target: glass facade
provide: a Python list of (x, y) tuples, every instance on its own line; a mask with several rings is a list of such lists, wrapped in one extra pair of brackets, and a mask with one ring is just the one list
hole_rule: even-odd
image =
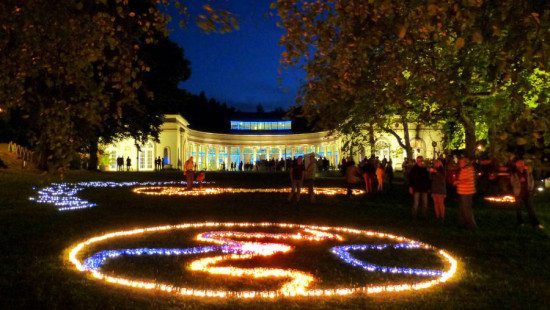
[(231, 124), (231, 130), (236, 131), (290, 131), (292, 126), (291, 125), (292, 121), (237, 121), (235, 120), (230, 122)]

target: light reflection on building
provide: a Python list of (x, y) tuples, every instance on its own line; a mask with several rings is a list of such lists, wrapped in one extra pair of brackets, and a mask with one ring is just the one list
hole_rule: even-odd
[[(335, 169), (344, 157), (350, 156), (350, 149), (343, 150), (347, 137), (328, 131), (305, 133), (291, 133), (292, 121), (251, 121), (237, 120), (231, 121), (231, 133), (214, 133), (195, 130), (190, 128), (190, 124), (180, 115), (165, 115), (165, 121), (162, 125), (158, 143), (151, 140), (137, 148), (134, 139), (126, 139), (103, 147), (105, 151), (103, 160), (106, 170), (116, 171), (116, 158), (121, 156), (125, 158), (130, 157), (132, 164), (131, 171), (150, 171), (155, 169), (155, 159), (160, 158), (166, 168), (180, 169), (187, 158), (194, 156), (197, 170), (229, 170), (231, 163), (255, 164), (262, 160), (282, 160), (314, 153), (317, 158), (327, 158), (331, 169)], [(387, 133), (377, 132), (374, 154), (381, 159), (385, 158), (393, 161), (394, 168), (399, 169), (403, 160), (406, 155), (393, 136)], [(435, 150), (431, 146), (433, 141), (441, 141), (442, 134), (440, 130), (423, 127), (418, 130), (410, 128), (409, 135), (415, 136), (414, 155), (423, 155), (431, 159)], [(356, 161), (371, 153), (368, 145), (356, 145), (351, 148), (351, 153)], [(402, 136), (403, 130), (395, 127), (395, 132)]]

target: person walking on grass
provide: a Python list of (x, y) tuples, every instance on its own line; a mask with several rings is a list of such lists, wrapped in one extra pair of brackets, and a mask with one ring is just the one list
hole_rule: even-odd
[(520, 159), (515, 161), (515, 168), (511, 175), (510, 181), (516, 201), (516, 208), (518, 225), (523, 226), (522, 209), (526, 210), (532, 226), (541, 229), (543, 228), (536, 215), (534, 209), (532, 202), (534, 186), (534, 179), (531, 173), (527, 168), (524, 161)]
[(301, 190), (303, 183), (305, 175), (305, 167), (303, 161), (303, 157), (299, 156), (292, 164), (290, 171), (291, 191), (287, 201), (291, 202), (294, 201), (299, 202), (300, 198)]
[(434, 166), (430, 170), (432, 178), (431, 183), (431, 188), (432, 198), (434, 203), (434, 207), (435, 215), (436, 219), (442, 223), (444, 222), (445, 212), (445, 207), (444, 202), (446, 195), (446, 181), (445, 170), (441, 161), (439, 160), (434, 160)]
[(188, 160), (184, 163), (184, 175), (186, 179), (187, 190), (192, 190), (193, 188), (194, 175), (195, 167), (193, 156), (190, 156)]
[(315, 201), (314, 186), (314, 180), (317, 166), (317, 162), (313, 153), (310, 153), (306, 159), (305, 165), (304, 180), (304, 185), (308, 190), (308, 194), (310, 203), (314, 203)]
[(408, 176), (409, 192), (413, 197), (413, 202), (411, 211), (413, 220), (417, 218), (418, 208), (420, 202), (421, 204), (421, 214), (423, 218), (427, 218), (428, 207), (428, 203), (427, 199), (431, 184), (430, 180), (430, 176), (428, 171), (424, 164), (424, 160), (422, 156), (417, 156), (415, 165), (410, 169)]
[(472, 208), (473, 196), (476, 192), (475, 181), (475, 171), (467, 158), (461, 158), (458, 163), (459, 167), (457, 178), (454, 185), (456, 186), (457, 193), (459, 197), (459, 212), (458, 217), (459, 225), (463, 226), (469, 229), (476, 229), (477, 227)]

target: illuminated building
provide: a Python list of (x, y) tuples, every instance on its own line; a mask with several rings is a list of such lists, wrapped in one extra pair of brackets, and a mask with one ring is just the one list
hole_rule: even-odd
[[(195, 130), (190, 128), (190, 124), (180, 115), (165, 115), (165, 121), (161, 127), (158, 143), (151, 140), (137, 148), (133, 139), (127, 139), (103, 146), (105, 153), (103, 160), (105, 170), (116, 171), (116, 158), (121, 156), (125, 158), (130, 157), (133, 171), (150, 171), (155, 169), (154, 160), (160, 156), (165, 167), (180, 169), (187, 158), (193, 155), (198, 170), (212, 170), (229, 169), (231, 163), (255, 163), (260, 160), (293, 158), (304, 154), (315, 153), (317, 157), (325, 157), (329, 162), (331, 167), (336, 167), (343, 157), (349, 157), (349, 152), (342, 151), (347, 137), (327, 131), (304, 133), (293, 133), (291, 121), (276, 120), (270, 121), (257, 121), (235, 120), (231, 121), (231, 131), (227, 133), (214, 133)], [(432, 142), (441, 142), (442, 135), (439, 130), (423, 127), (418, 129), (413, 126), (409, 133), (415, 155), (423, 155), (428, 158), (433, 157)], [(400, 168), (403, 159), (406, 155), (393, 136), (387, 133), (376, 132), (376, 155), (380, 158), (392, 159), (395, 168)], [(356, 161), (370, 152), (367, 147), (355, 146), (351, 150)], [(395, 132), (403, 137), (403, 130), (396, 126)]]

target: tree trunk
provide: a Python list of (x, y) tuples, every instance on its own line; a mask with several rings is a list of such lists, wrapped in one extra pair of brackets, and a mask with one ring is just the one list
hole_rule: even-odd
[(411, 145), (410, 140), (409, 128), (408, 123), (405, 117), (401, 117), (401, 122), (403, 127), (404, 133), (404, 143), (405, 149), (407, 156), (408, 159), (413, 159), (414, 155)]
[(395, 137), (400, 147), (404, 149), (407, 155), (407, 158), (412, 159), (413, 155), (413, 151), (410, 142), (410, 138), (408, 124), (406, 120), (406, 117), (402, 116), (401, 117), (401, 122), (403, 127), (404, 133), (403, 138), (398, 135), (396, 131), (389, 127), (387, 127), (381, 128), (385, 131), (389, 133)]
[(88, 170), (93, 171), (97, 171), (99, 162), (98, 155), (98, 140), (99, 139), (95, 138), (90, 142), (89, 151), (89, 157)]
[(369, 142), (371, 156), (374, 156), (376, 151), (375, 147), (376, 139), (375, 141), (374, 127), (371, 123), (368, 128)]
[(472, 160), (475, 156), (476, 146), (476, 131), (475, 122), (472, 117), (465, 112), (462, 112), (460, 116), (460, 121), (464, 129), (465, 133), (465, 155)]

